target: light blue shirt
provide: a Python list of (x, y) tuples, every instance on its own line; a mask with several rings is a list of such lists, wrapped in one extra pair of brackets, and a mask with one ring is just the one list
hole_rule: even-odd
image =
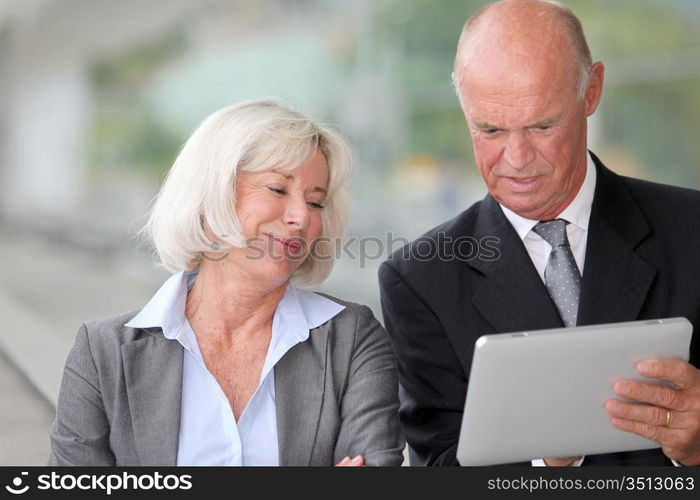
[(272, 466), (279, 465), (279, 453), (276, 416), (274, 374), (274, 366), (293, 346), (308, 339), (310, 330), (323, 324), (343, 310), (343, 306), (314, 293), (303, 291), (289, 284), (274, 313), (270, 344), (264, 361), (259, 385), (236, 423), (230, 403), (219, 384), (206, 367), (198, 345), (197, 338), (185, 315), (186, 296), (196, 279), (196, 273), (178, 272), (168, 279), (136, 317), (127, 323), (127, 327), (142, 328), (160, 327), (168, 340), (179, 342), (184, 349), (181, 410), (177, 465), (261, 465)]

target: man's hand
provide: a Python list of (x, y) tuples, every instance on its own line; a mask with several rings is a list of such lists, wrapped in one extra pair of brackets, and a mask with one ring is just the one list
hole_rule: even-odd
[(620, 380), (614, 384), (613, 389), (619, 396), (645, 404), (608, 400), (605, 405), (606, 411), (610, 414), (612, 423), (616, 428), (643, 436), (660, 444), (666, 456), (684, 465), (700, 465), (700, 370), (686, 362), (671, 360), (646, 360), (637, 364), (637, 371), (644, 376), (673, 382), (674, 387), (665, 386), (628, 380)]
[(552, 467), (562, 467), (569, 466), (581, 458), (579, 455), (574, 457), (556, 458), (550, 458), (544, 459), (545, 465)]
[(348, 456), (344, 457), (336, 466), (364, 466), (364, 458), (362, 455), (358, 455), (352, 458)]

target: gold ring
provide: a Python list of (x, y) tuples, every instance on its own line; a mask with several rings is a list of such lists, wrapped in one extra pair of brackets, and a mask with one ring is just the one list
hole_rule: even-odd
[(665, 426), (668, 427), (670, 423), (671, 418), (671, 414), (670, 410), (667, 409), (666, 419)]

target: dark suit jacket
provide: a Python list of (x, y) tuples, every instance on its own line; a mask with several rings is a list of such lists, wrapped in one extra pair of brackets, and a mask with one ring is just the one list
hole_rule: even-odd
[[(401, 402), (400, 415), (407, 436), (412, 464), (434, 465), (457, 464), (456, 451), (475, 340), (485, 334), (560, 327), (564, 326), (523, 244), (496, 201), (490, 195), (392, 255), (380, 268), (379, 273), (384, 320), (398, 358)], [(590, 220), (577, 324), (583, 325), (678, 316), (689, 318), (695, 330), (691, 345), (691, 363), (700, 366), (700, 336), (697, 332), (700, 308), (700, 192), (622, 177), (608, 170), (596, 157), (597, 181)], [(660, 465), (672, 463), (657, 449), (645, 451), (588, 456), (583, 464), (618, 465)], [(457, 249), (454, 239), (469, 237), (481, 242), (479, 257), (468, 254), (469, 245), (461, 244), (461, 259), (450, 259)]]

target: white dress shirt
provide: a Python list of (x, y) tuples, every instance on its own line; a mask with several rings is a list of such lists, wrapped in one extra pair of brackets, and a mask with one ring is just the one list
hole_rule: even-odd
[[(577, 265), (582, 276), (584, 266), (589, 222), (596, 183), (596, 168), (588, 154), (587, 169), (583, 183), (576, 196), (568, 206), (556, 217), (570, 222), (566, 227), (568, 239)], [(522, 240), (531, 259), (543, 282), (546, 265), (552, 248), (550, 244), (532, 230), (539, 221), (524, 218), (504, 206), (500, 205), (506, 217)]]
[(343, 310), (343, 306), (319, 295), (298, 289), (289, 284), (274, 313), (270, 343), (263, 365), (259, 385), (236, 423), (230, 403), (219, 384), (206, 367), (198, 345), (197, 338), (185, 315), (186, 296), (196, 279), (196, 273), (180, 271), (169, 278), (137, 316), (125, 325), (136, 328), (160, 327), (167, 340), (179, 342), (184, 349), (180, 425), (177, 459), (177, 465), (263, 465), (270, 466), (279, 465), (279, 453), (276, 418), (274, 374), (274, 366), (293, 346), (308, 339), (310, 330), (324, 323)]
[[(557, 217), (570, 223), (566, 225), (567, 234), (574, 258), (581, 274), (583, 276), (589, 222), (596, 183), (596, 169), (591, 157), (587, 154), (587, 169), (583, 183), (576, 196), (572, 201)], [(500, 204), (505, 215), (522, 240), (527, 251), (541, 279), (545, 281), (544, 275), (547, 262), (552, 248), (550, 244), (532, 230), (539, 221), (524, 218)], [(546, 466), (543, 459), (535, 459), (531, 461), (533, 466)], [(577, 466), (582, 464), (584, 457), (582, 457), (572, 465)]]

